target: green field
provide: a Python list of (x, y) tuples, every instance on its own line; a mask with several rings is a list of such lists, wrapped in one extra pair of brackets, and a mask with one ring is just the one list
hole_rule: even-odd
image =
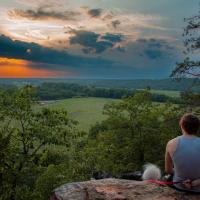
[(161, 94), (171, 97), (180, 97), (180, 92), (179, 91), (167, 90), (153, 90), (152, 88), (151, 92), (157, 94)]
[[(176, 97), (174, 98), (179, 97), (180, 97), (180, 91), (170, 90), (159, 90), (151, 89), (151, 92), (155, 94), (160, 94), (165, 95), (171, 97)], [(138, 89), (141, 90), (145, 90), (143, 89)]]
[(78, 121), (79, 123), (78, 128), (85, 131), (89, 130), (90, 126), (96, 123), (101, 121), (107, 117), (102, 114), (104, 104), (116, 101), (120, 101), (118, 100), (111, 99), (105, 98), (94, 98), (90, 97), (92, 98), (74, 98), (62, 100), (52, 101), (43, 101), (40, 106), (36, 108), (39, 109), (42, 107), (45, 107), (55, 109), (64, 109), (68, 111), (70, 117)]
[[(100, 122), (106, 118), (106, 116), (102, 114), (103, 109), (104, 105), (108, 103), (113, 102), (120, 101), (115, 99), (103, 98), (87, 97), (85, 98), (72, 98), (63, 100), (49, 101), (44, 101), (38, 106), (34, 109), (39, 109), (39, 110), (43, 107), (45, 107), (55, 109), (64, 109), (68, 111), (69, 115), (72, 119), (74, 119), (79, 122), (78, 127), (81, 130), (88, 131), (90, 127), (96, 123), (96, 122)], [(180, 97), (180, 92), (178, 91), (157, 90), (151, 90), (153, 94), (154, 93), (159, 94), (163, 94), (172, 97)]]

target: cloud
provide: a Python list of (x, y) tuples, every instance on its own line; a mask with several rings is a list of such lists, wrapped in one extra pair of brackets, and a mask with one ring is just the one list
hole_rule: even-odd
[(101, 9), (89, 9), (91, 10), (87, 10), (89, 11), (87, 12), (89, 16), (94, 17), (100, 17), (102, 14), (103, 10)]
[(24, 42), (16, 40), (15, 41), (4, 35), (0, 35), (0, 57), (14, 58), (18, 59), (22, 59), (34, 62), (42, 63), (59, 65), (75, 67), (82, 66), (80, 67), (87, 66), (91, 66), (95, 65), (96, 66), (105, 64), (107, 65), (112, 64), (112, 61), (110, 61), (98, 58), (92, 58), (73, 55), (70, 54), (64, 51), (61, 51), (50, 48), (43, 47), (37, 44), (33, 43)]
[[(40, 63), (34, 63), (29, 61), (18, 59), (10, 58), (0, 57), (0, 78), (41, 78), (60, 77), (67, 77), (76, 75), (67, 70), (51, 69), (52, 66), (49, 64)], [(40, 68), (40, 64), (43, 66), (41, 67)], [(44, 65), (48, 65), (49, 66), (45, 66), (44, 68)], [(37, 65), (35, 68), (34, 65)]]
[(149, 38), (151, 39), (139, 39), (134, 43), (139, 47), (137, 48), (142, 50), (142, 53), (141, 51), (140, 56), (145, 56), (149, 58), (150, 59), (161, 59), (169, 57), (173, 55), (174, 55), (176, 50), (174, 46), (172, 46), (169, 42), (165, 40), (159, 39)]
[(101, 36), (101, 40), (102, 39), (115, 43), (120, 42), (124, 39), (124, 36), (120, 34), (116, 34), (106, 33), (105, 35)]
[(119, 65), (123, 68), (128, 66), (133, 69), (133, 76), (135, 76), (136, 72), (147, 77), (149, 72), (149, 77), (153, 77), (159, 74), (163, 76), (163, 74), (169, 74), (172, 69), (177, 61), (181, 59), (182, 55), (181, 50), (177, 44), (168, 40), (152, 38), (141, 38), (134, 41), (122, 42), (116, 45), (117, 46), (111, 50), (113, 51), (107, 51), (102, 53), (102, 57), (113, 60)]
[(49, 7), (50, 6), (55, 8), (56, 7), (64, 7), (62, 6), (66, 3), (65, 0), (45, 0), (47, 1), (41, 0), (14, 0), (18, 3), (24, 6), (28, 6), (35, 7), (37, 8), (40, 4), (40, 6), (45, 6)]
[(175, 48), (168, 43), (168, 42), (164, 40), (152, 39), (141, 39), (143, 40), (138, 40), (139, 43), (143, 43), (145, 47), (144, 51), (142, 55), (145, 56), (146, 56), (151, 59), (160, 59), (168, 57), (174, 54), (174, 52)]
[[(110, 32), (126, 35), (130, 42), (140, 37), (151, 37), (155, 35), (155, 31), (160, 32), (156, 34), (159, 35), (163, 27), (160, 26), (163, 19), (159, 16), (150, 15), (138, 13), (131, 13), (128, 11), (119, 9), (100, 7), (95, 7), (81, 6), (77, 6), (79, 3), (61, 0), (45, 0), (47, 1), (39, 0), (17, 0), (20, 2), (27, 2), (26, 6), (21, 6), (11, 10), (8, 10), (5, 16), (6, 23), (3, 28), (5, 30), (5, 34), (17, 39), (30, 42), (31, 41), (44, 45), (64, 49), (73, 47), (69, 44), (78, 44), (86, 48), (81, 50), (85, 53), (101, 53), (108, 49), (115, 48), (116, 42), (105, 39), (102, 38), (103, 34)], [(92, 43), (94, 39), (90, 42), (83, 42), (73, 35), (72, 43), (70, 40), (71, 34), (66, 34), (67, 28), (65, 27), (70, 27), (70, 29), (79, 30), (86, 30), (98, 34), (98, 37), (94, 36), (90, 36), (98, 39)], [(65, 40), (63, 44), (58, 44), (57, 41), (62, 41)], [(81, 46), (73, 45), (79, 48)], [(78, 53), (80, 52), (78, 48)]]
[(125, 47), (123, 47), (119, 45), (119, 46), (116, 47), (116, 51), (117, 50), (122, 53), (125, 53), (126, 51)]
[(117, 27), (118, 29), (118, 26), (122, 23), (118, 20), (115, 20), (111, 22), (112, 27), (116, 29)]
[(110, 48), (112, 48), (116, 45), (115, 44), (122, 41), (122, 35), (120, 34), (113, 34), (109, 33), (103, 34), (99, 34), (91, 31), (81, 30), (73, 30), (72, 29), (71, 34), (74, 34), (68, 39), (70, 39), (70, 43), (71, 45), (78, 44), (84, 47), (83, 49), (82, 49), (84, 53), (88, 54), (89, 53), (97, 53), (97, 54), (101, 53)]
[(72, 20), (70, 21), (76, 20), (77, 17), (81, 15), (80, 14), (78, 11), (71, 11), (67, 10), (63, 11), (58, 11), (54, 10), (50, 7), (43, 7), (43, 6), (33, 10), (35, 9), (30, 9), (26, 10), (18, 9), (9, 10), (8, 12), (8, 16), (12, 18), (22, 18), (32, 20), (46, 20), (50, 19), (59, 20)]
[[(46, 48), (40, 45), (33, 43), (24, 42), (16, 40), (15, 41), (4, 35), (0, 35), (0, 57), (20, 59), (22, 60), (29, 61), (28, 66), (34, 69), (42, 69), (66, 71), (81, 77), (112, 78), (141, 78), (146, 77), (150, 78), (161, 77), (171, 72), (170, 66), (177, 61), (178, 55), (175, 53), (179, 51), (171, 44), (168, 41), (155, 39), (140, 39), (125, 45), (118, 43), (114, 43), (116, 47), (112, 47), (112, 51), (106, 51), (102, 52), (101, 57), (88, 57), (70, 54), (64, 51), (61, 51), (50, 48)], [(90, 35), (93, 39), (93, 42), (101, 41), (101, 37), (107, 34), (101, 35), (90, 31)], [(91, 53), (89, 48), (95, 49), (97, 47), (84, 47), (84, 51), (90, 51), (87, 53)], [(110, 33), (108, 38), (112, 38)], [(153, 48), (149, 48), (151, 45)]]
[(81, 31), (73, 30), (74, 36), (70, 37), (70, 44), (79, 44), (84, 47), (87, 47), (83, 49), (84, 54), (85, 53), (100, 53), (104, 51), (108, 48), (113, 47), (113, 43), (108, 41), (98, 41), (98, 39), (100, 36), (101, 35), (93, 32), (87, 31)]

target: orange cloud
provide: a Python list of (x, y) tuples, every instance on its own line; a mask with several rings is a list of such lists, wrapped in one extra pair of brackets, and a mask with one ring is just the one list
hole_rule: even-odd
[(72, 73), (70, 72), (57, 70), (41, 69), (34, 68), (29, 65), (32, 63), (25, 60), (0, 57), (0, 78), (42, 78), (61, 77), (68, 77), (72, 75)]

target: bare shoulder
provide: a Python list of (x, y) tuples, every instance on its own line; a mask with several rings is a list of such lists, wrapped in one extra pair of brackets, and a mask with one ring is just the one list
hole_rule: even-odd
[(173, 139), (168, 142), (166, 148), (166, 152), (167, 150), (170, 154), (172, 156), (176, 149), (178, 142), (178, 137), (177, 137)]
[(178, 140), (178, 137), (174, 138), (172, 140), (168, 141), (167, 146), (168, 147), (175, 146), (173, 145), (177, 144)]

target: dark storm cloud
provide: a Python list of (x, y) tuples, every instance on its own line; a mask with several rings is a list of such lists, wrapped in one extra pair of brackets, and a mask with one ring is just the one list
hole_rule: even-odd
[(70, 32), (74, 35), (70, 37), (70, 44), (78, 44), (84, 47), (83, 49), (82, 49), (84, 53), (101, 53), (110, 48), (113, 48), (116, 43), (122, 41), (122, 36), (123, 35), (119, 34), (120, 35), (107, 33), (104, 35), (98, 34), (94, 32), (82, 30), (73, 30)]
[(61, 51), (50, 48), (46, 48), (34, 43), (29, 43), (16, 40), (14, 41), (8, 37), (1, 34), (0, 39), (0, 56), (3, 57), (20, 59), (24, 59), (29, 61), (36, 62), (59, 65), (65, 65), (74, 67), (81, 66), (97, 66), (103, 64), (112, 64), (112, 62), (98, 58), (87, 58), (79, 56), (71, 55), (64, 51)]
[(139, 39), (135, 42), (134, 47), (137, 49), (141, 49), (140, 56), (145, 56), (149, 58), (150, 59), (154, 60), (159, 59), (166, 58), (170, 56), (175, 54), (176, 48), (170, 44), (170, 43), (166, 41), (161, 39), (156, 39), (152, 38), (150, 39)]
[(103, 11), (102, 9), (91, 9), (89, 10), (88, 11), (88, 15), (92, 17), (100, 17)]
[(116, 29), (117, 27), (118, 29), (118, 26), (122, 23), (118, 20), (115, 20), (111, 22), (112, 27)]
[[(165, 75), (171, 72), (170, 67), (173, 60), (178, 57), (173, 53), (177, 51), (173, 51), (173, 45), (171, 45), (167, 42), (163, 40), (156, 40), (156, 38), (154, 43), (158, 43), (152, 49), (148, 48), (150, 43), (152, 45), (152, 40), (144, 39), (135, 41), (124, 47), (117, 43), (113, 51), (111, 51), (112, 55), (108, 53), (107, 59), (109, 58), (109, 60), (98, 58), (85, 57), (72, 55), (64, 51), (60, 51), (50, 48), (46, 48), (34, 43), (29, 43), (16, 40), (14, 41), (7, 37), (1, 34), (0, 39), (0, 57), (14, 58), (27, 60), (34, 62), (29, 66), (36, 68), (59, 69), (65, 69), (69, 70), (82, 77), (111, 78), (129, 78), (136, 78), (140, 77), (151, 78), (167, 76)], [(119, 51), (127, 54), (126, 63), (120, 62), (120, 61)], [(101, 35), (92, 32), (90, 35), (93, 39), (93, 42), (97, 41)], [(90, 48), (94, 51), (94, 47), (84, 48), (85, 53), (90, 53)], [(119, 61), (110, 61), (111, 60), (115, 60), (117, 54)], [(168, 56), (173, 54), (173, 58)], [(142, 57), (138, 57), (141, 53)], [(141, 65), (141, 68), (137, 67)], [(85, 42), (87, 41), (85, 38)], [(172, 47), (172, 49), (168, 48)]]
[(126, 51), (125, 47), (119, 46), (118, 47), (117, 45), (116, 50), (122, 53), (125, 53)]
[(119, 34), (115, 34), (107, 33), (100, 38), (114, 43), (121, 42), (123, 39), (123, 35)]
[(65, 10), (67, 11), (56, 11), (51, 9), (53, 8), (46, 7), (48, 8), (42, 7), (40, 7), (34, 10), (32, 9), (25, 10), (17, 9), (15, 9), (8, 11), (8, 15), (11, 17), (20, 18), (24, 18), (32, 20), (45, 20), (49, 19), (62, 20), (75, 20), (77, 16), (79, 16), (81, 13), (73, 11)]
[(169, 42), (169, 41), (161, 39), (149, 38), (151, 39), (145, 39), (141, 38), (143, 39), (138, 39), (137, 42), (145, 44), (150, 48), (155, 48), (162, 49), (160, 48), (174, 49), (174, 48)]
[(98, 41), (98, 40), (101, 35), (93, 32), (87, 31), (73, 31), (73, 32), (75, 35), (70, 38), (70, 43), (73, 44), (78, 44), (84, 47), (87, 47), (83, 49), (84, 54), (85, 53), (100, 53), (104, 51), (108, 48), (113, 47), (113, 43), (108, 41)]

